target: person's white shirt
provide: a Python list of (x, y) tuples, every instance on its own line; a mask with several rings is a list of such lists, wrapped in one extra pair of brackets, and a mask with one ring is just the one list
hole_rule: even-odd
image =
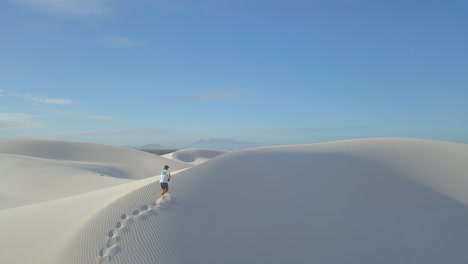
[(170, 174), (170, 171), (168, 170), (163, 170), (161, 173), (160, 179), (160, 183), (168, 183), (168, 179)]

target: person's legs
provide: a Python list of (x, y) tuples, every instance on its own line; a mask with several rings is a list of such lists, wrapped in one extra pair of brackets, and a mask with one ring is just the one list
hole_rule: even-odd
[(168, 192), (168, 183), (161, 183), (162, 192), (161, 195), (164, 196), (164, 194)]

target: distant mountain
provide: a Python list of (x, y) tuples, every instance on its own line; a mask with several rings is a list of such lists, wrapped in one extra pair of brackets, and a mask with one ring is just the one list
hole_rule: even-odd
[(239, 149), (252, 148), (264, 146), (262, 144), (250, 142), (242, 142), (231, 139), (221, 138), (215, 138), (211, 139), (207, 139), (209, 140), (201, 139), (187, 146), (187, 148), (196, 148), (219, 149), (230, 150), (233, 149)]

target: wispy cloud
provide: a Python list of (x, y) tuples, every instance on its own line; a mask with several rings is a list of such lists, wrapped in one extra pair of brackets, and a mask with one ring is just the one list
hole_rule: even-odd
[(106, 14), (111, 11), (111, 4), (118, 0), (10, 0), (11, 2), (30, 8), (38, 10), (42, 12), (55, 15), (90, 16), (98, 16)]
[(50, 104), (55, 104), (62, 105), (71, 104), (72, 102), (71, 100), (65, 99), (46, 98), (45, 98), (31, 98), (31, 100), (45, 103)]
[(81, 130), (59, 131), (47, 134), (41, 136), (47, 136), (78, 135), (109, 135), (107, 136), (114, 135), (132, 135), (155, 134), (165, 134), (169, 133), (167, 130), (161, 129), (152, 128), (150, 129), (128, 128), (124, 128), (120, 129), (98, 130), (91, 130), (87, 131), (85, 130), (79, 131)]
[(4, 90), (0, 89), (0, 97), (4, 95), (3, 94)]
[(234, 86), (230, 86), (230, 87), (224, 89), (220, 89), (201, 94), (196, 95), (186, 98), (190, 102), (195, 102), (216, 101), (225, 101), (237, 98), (244, 96), (253, 96), (256, 94), (252, 91), (240, 88)]
[(132, 39), (122, 36), (108, 36), (101, 38), (99, 41), (103, 44), (107, 46), (119, 48), (123, 48), (140, 47), (145, 46), (148, 44), (146, 42)]
[(49, 104), (62, 105), (66, 105), (74, 103), (71, 100), (67, 99), (51, 98), (40, 96), (36, 96), (29, 94), (13, 93), (14, 96), (16, 96), (29, 100), (44, 103)]
[[(74, 102), (68, 99), (50, 98), (42, 96), (36, 96), (31, 94), (17, 93), (15, 92), (10, 94), (27, 100), (39, 102), (46, 104), (48, 106), (40, 106), (38, 109), (42, 111), (46, 111), (58, 115), (70, 117), (83, 118), (89, 119), (108, 120), (112, 120), (115, 118), (100, 115), (90, 114), (85, 112), (71, 111), (65, 111), (59, 110), (51, 105), (67, 105), (74, 104)], [(1, 89), (0, 94), (1, 96)]]
[(34, 116), (22, 113), (1, 113), (0, 111), (0, 129), (17, 128), (33, 128), (38, 127), (41, 125), (40, 124), (34, 121)]
[(104, 116), (91, 114), (83, 112), (77, 111), (65, 111), (59, 110), (53, 107), (41, 107), (40, 109), (41, 111), (45, 111), (53, 114), (62, 116), (78, 118), (92, 119), (105, 120), (112, 120), (115, 118)]

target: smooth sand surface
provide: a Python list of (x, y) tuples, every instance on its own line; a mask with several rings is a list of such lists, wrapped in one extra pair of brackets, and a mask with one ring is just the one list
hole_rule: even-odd
[[(0, 142), (0, 246), (0, 263), (120, 263), (353, 263), (425, 263), (468, 263), (468, 221), (468, 144), (412, 139), (360, 139), (307, 145), (277, 146), (223, 152), (201, 149), (182, 150), (163, 157), (128, 149), (80, 143), (41, 141)], [(172, 176), (169, 194), (160, 204), (158, 176), (164, 164), (171, 166)]]
[(164, 155), (162, 156), (164, 157), (172, 159), (191, 164), (196, 165), (203, 163), (212, 159), (222, 154), (227, 153), (231, 151), (225, 150), (202, 149), (189, 148), (191, 149), (184, 149), (175, 151), (175, 152)]

